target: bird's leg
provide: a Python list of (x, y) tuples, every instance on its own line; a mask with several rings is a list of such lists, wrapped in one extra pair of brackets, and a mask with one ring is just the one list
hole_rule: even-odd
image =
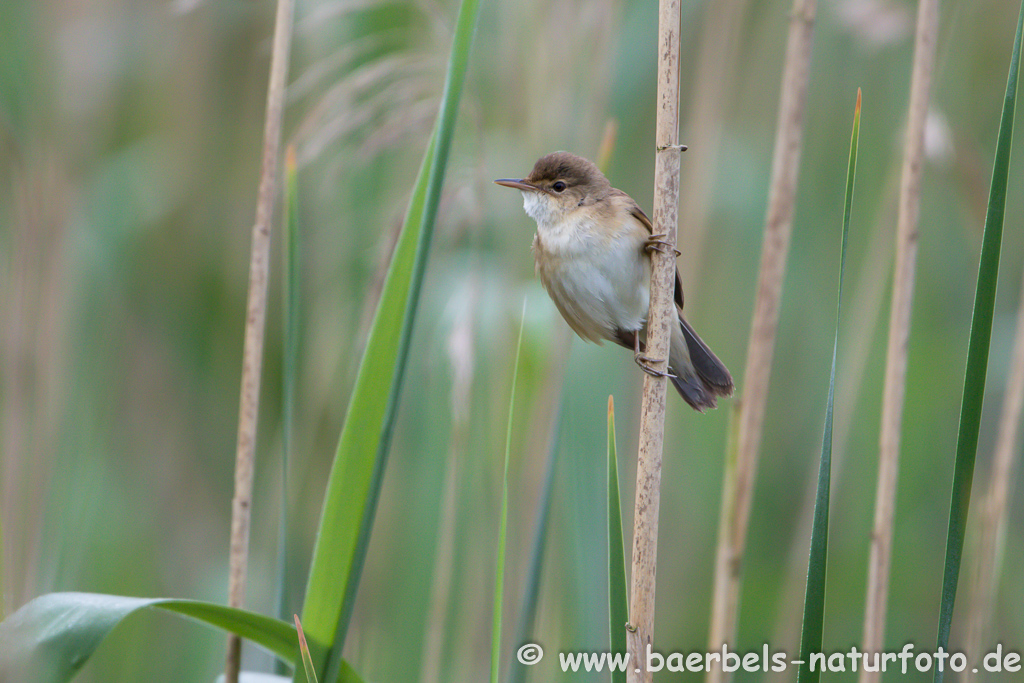
[(650, 366), (653, 364), (664, 362), (663, 359), (652, 359), (642, 353), (640, 348), (639, 331), (634, 334), (634, 350), (635, 352), (634, 359), (637, 365), (647, 374), (657, 377), (661, 377), (676, 378), (674, 374), (656, 369)]
[[(669, 243), (663, 239), (668, 235), (664, 234), (658, 234), (649, 236), (644, 248), (647, 252), (657, 251), (664, 254), (668, 254)], [(681, 252), (676, 248), (672, 247), (676, 257), (680, 256)]]

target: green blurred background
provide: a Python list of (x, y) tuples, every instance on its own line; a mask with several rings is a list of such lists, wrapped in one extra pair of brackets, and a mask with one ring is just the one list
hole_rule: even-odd
[[(72, 590), (224, 600), (249, 239), (256, 196), (273, 5), (235, 0), (14, 2), (0, 2), (0, 432), (3, 607), (8, 613), (39, 593)], [(594, 158), (609, 119), (619, 126), (608, 177), (649, 209), (652, 177), (657, 3), (604, 0), (484, 2), (396, 431), (346, 654), (368, 681), (481, 681), (486, 674), (505, 428), (520, 312), (526, 299), (526, 328), (513, 435), (504, 668), (520, 643), (513, 642), (552, 432), (556, 424), (554, 497), (535, 639), (549, 652), (530, 680), (558, 679), (557, 650), (606, 650), (605, 405), (616, 396), (625, 527), (630, 537), (640, 374), (624, 350), (574, 340), (534, 277), (529, 246), (534, 228), (516, 193), (490, 184), (493, 178), (526, 175), (536, 157), (558, 148)], [(898, 181), (916, 9), (909, 1), (843, 0), (819, 6), (798, 199), (744, 575), (738, 648), (796, 650), (809, 529), (809, 489), (816, 472), (828, 378), (846, 158), (856, 88), (865, 92), (860, 154), (841, 335), (825, 643), (829, 652), (859, 643), (877, 464), (877, 439)], [(285, 139), (297, 145), (303, 237), (303, 338), (291, 481), (290, 603), (297, 612), (328, 472), (380, 281), (436, 111), (455, 13), (453, 1), (298, 1)], [(937, 71), (929, 125), (887, 637), (889, 647), (933, 648), (959, 402), (984, 208), (1017, 6), (1008, 0), (947, 0), (942, 7)], [(683, 2), (681, 140), (691, 147), (683, 157), (680, 242), (688, 318), (732, 370), (741, 389), (766, 202), (789, 2)], [(657, 636), (662, 651), (701, 651), (705, 645), (729, 405), (702, 417), (675, 399), (669, 406), (659, 546)], [(120, 627), (83, 671), (80, 681), (210, 681), (222, 667), (224, 636), (163, 614), (146, 614)], [(248, 606), (274, 612), (281, 446), (280, 229), (277, 225), (262, 400)], [(1020, 296), (1024, 167), (1011, 166), (1000, 289), (973, 509), (985, 488)], [(1016, 482), (989, 642), (1020, 651), (1024, 644), (1024, 498)], [(964, 572), (952, 637), (962, 649), (971, 582)], [(270, 658), (249, 648), (246, 665), (266, 668)], [(698, 681), (698, 674), (662, 674), (657, 679)], [(605, 676), (576, 674), (566, 680), (606, 680)]]

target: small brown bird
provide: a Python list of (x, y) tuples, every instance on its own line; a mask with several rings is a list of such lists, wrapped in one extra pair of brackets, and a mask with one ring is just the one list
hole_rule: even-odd
[[(632, 198), (612, 185), (592, 162), (567, 152), (555, 152), (540, 158), (527, 178), (495, 180), (500, 185), (521, 190), (526, 213), (536, 221), (538, 229), (532, 244), (537, 274), (568, 325), (584, 340), (600, 343), (604, 338), (633, 350), (636, 363), (646, 372), (660, 377), (664, 374), (650, 366), (657, 361), (644, 356), (647, 317), (649, 309), (650, 251), (667, 249), (662, 235), (653, 234), (652, 223)], [(683, 317), (683, 292), (677, 270), (674, 297), (680, 325), (673, 328), (667, 374), (685, 402), (700, 412), (716, 406), (716, 397), (732, 395), (734, 387), (730, 373)]]

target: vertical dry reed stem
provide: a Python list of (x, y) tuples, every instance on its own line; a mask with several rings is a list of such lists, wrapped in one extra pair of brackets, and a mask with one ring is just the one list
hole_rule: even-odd
[[(968, 661), (979, 661), (983, 655), (982, 649), (994, 605), (997, 570), (999, 564), (1000, 548), (1004, 536), (1009, 497), (1009, 486), (1013, 481), (1020, 419), (1024, 400), (1024, 283), (1023, 281), (1009, 378), (1003, 405), (992, 471), (981, 517), (981, 534), (974, 571), (974, 580), (968, 629)], [(969, 683), (974, 677), (969, 667), (965, 672), (963, 679)]]
[(47, 573), (39, 567), (45, 509), (61, 433), (68, 388), (62, 381), (66, 376), (70, 292), (76, 285), (68, 261), (67, 230), (70, 190), (65, 159), (53, 149), (44, 147), (28, 158), (14, 154), (9, 173), (10, 184), (0, 195), (0, 204), (9, 199), (11, 222), (0, 258), (0, 479), (0, 599), (0, 620), (6, 607), (17, 607), (36, 594)]
[[(266, 311), (267, 285), (270, 255), (271, 222), (278, 183), (278, 162), (293, 11), (293, 0), (278, 0), (270, 68), (263, 146), (262, 167), (252, 236), (249, 285), (244, 340), (239, 419), (229, 559), (229, 606), (239, 608), (243, 607), (246, 581), (255, 452), (255, 445)], [(241, 638), (234, 634), (229, 635), (225, 669), (225, 683), (237, 683), (241, 657)]]
[[(658, 523), (667, 384), (666, 378), (645, 375), (642, 398), (633, 535), (630, 611), (627, 646), (632, 664), (626, 674), (629, 683), (650, 683), (653, 675), (644, 668), (646, 647), (653, 644)], [(659, 12), (656, 141), (653, 217), (654, 233), (666, 235), (665, 240), (672, 246), (676, 240), (678, 211), (680, 151), (678, 147), (679, 57), (680, 0), (659, 0)], [(653, 251), (646, 347), (650, 358), (662, 359), (661, 369), (667, 370), (671, 325), (678, 324), (672, 300), (675, 277), (675, 258)]]
[[(751, 328), (742, 398), (735, 405), (739, 421), (736, 450), (727, 457), (715, 568), (709, 647), (713, 651), (734, 638), (737, 621), (741, 570), (754, 486), (761, 435), (781, 301), (782, 288), (793, 220), (808, 83), (816, 0), (794, 0), (783, 69), (771, 182), (755, 307)], [(708, 672), (708, 680), (716, 683), (725, 677), (719, 666)]]
[[(897, 224), (893, 288), (881, 421), (878, 478), (869, 561), (862, 649), (867, 653), (877, 653), (882, 649), (886, 616), (900, 437), (904, 401), (908, 343), (919, 233), (918, 226), (925, 126), (934, 66), (938, 25), (938, 0), (921, 0), (919, 6)], [(860, 683), (876, 683), (880, 677), (879, 671), (869, 672), (865, 666), (860, 675)]]

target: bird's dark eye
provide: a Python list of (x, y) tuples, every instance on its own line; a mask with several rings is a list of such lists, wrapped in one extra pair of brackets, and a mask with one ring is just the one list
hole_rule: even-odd
[(552, 186), (553, 190), (560, 193), (564, 191), (567, 187), (566, 183), (562, 181), (557, 181)]

